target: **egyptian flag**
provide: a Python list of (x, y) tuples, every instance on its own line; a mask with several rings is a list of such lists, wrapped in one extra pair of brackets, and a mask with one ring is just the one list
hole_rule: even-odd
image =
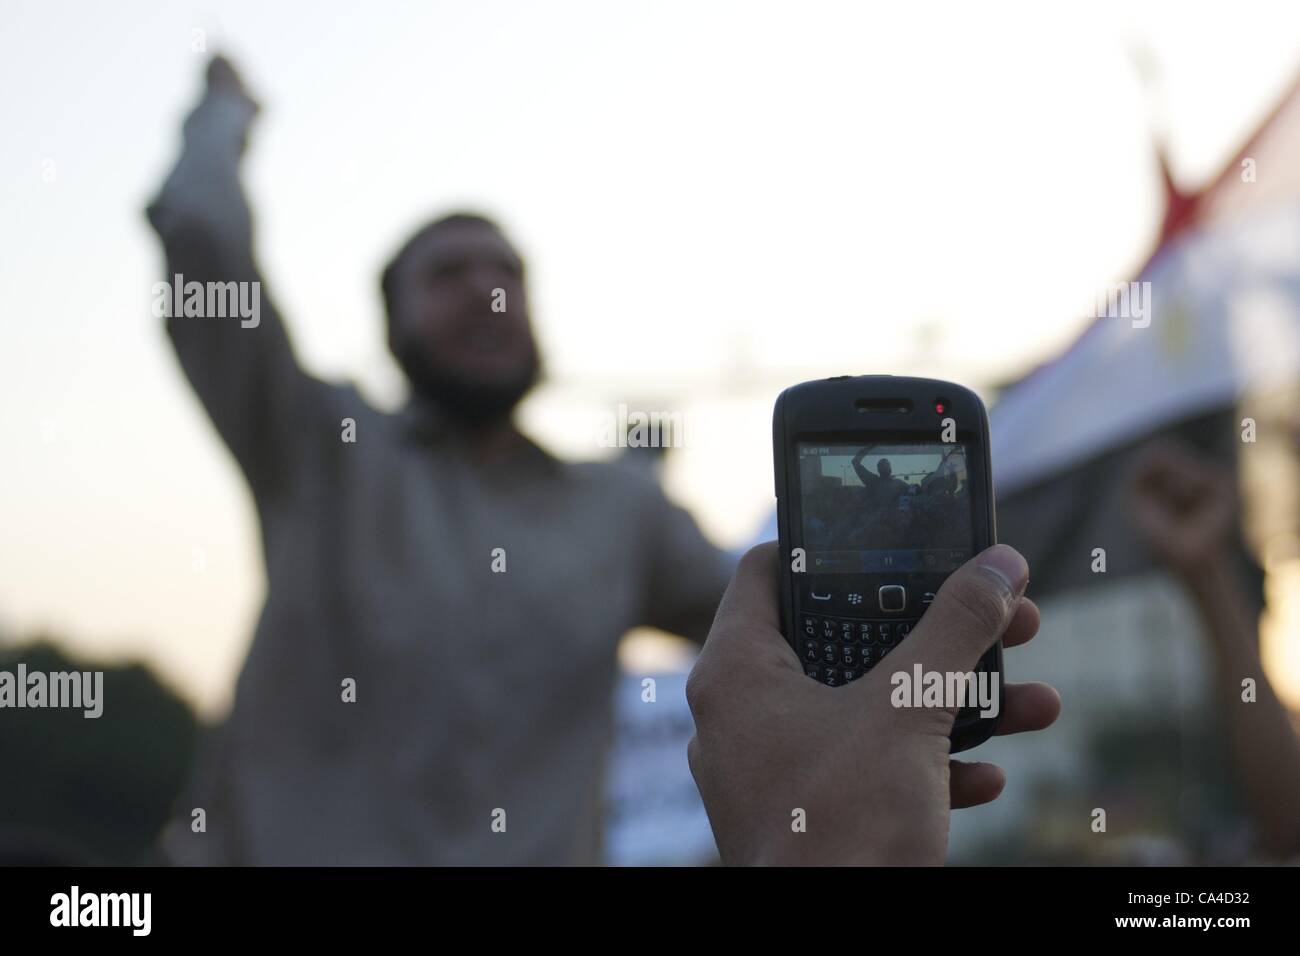
[[(1300, 533), (1300, 481), (1295, 481), (1296, 402), (1300, 402), (1300, 81), (1210, 186), (1192, 195), (1178, 192), (1161, 157), (1167, 192), (1167, 213), (1158, 247), (1135, 280), (1099, 296), (1097, 318), (1065, 353), (1005, 390), (990, 412), (1000, 539), (1022, 550), (1033, 569), (1035, 595), (1093, 582), (1091, 551), (1105, 546), (1108, 577), (1144, 569), (1151, 562), (1130, 524), (1126, 496), (1135, 451), (1155, 436), (1176, 436), (1249, 479), (1246, 459), (1281, 463), (1273, 478), (1244, 482), (1245, 514), (1257, 514), (1259, 529), (1242, 528), (1257, 559), (1267, 534)], [(1255, 445), (1243, 441), (1247, 416), (1255, 416)]]

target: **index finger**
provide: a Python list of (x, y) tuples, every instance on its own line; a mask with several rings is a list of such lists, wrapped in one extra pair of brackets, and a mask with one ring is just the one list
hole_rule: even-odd
[(751, 655), (760, 648), (766, 653), (778, 652), (787, 663), (797, 668), (798, 662), (790, 646), (781, 633), (778, 599), (778, 543), (771, 541), (753, 547), (741, 558), (731, 582), (723, 596), (701, 656), (744, 652)]

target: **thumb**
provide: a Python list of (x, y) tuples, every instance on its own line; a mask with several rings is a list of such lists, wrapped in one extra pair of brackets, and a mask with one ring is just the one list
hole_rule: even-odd
[(1010, 546), (1000, 544), (985, 550), (952, 574), (943, 584), (930, 607), (910, 635), (890, 657), (890, 664), (908, 666), (919, 661), (928, 669), (953, 672), (972, 670), (979, 659), (1002, 635), (1012, 620), (1028, 581), (1028, 567), (1023, 557)]

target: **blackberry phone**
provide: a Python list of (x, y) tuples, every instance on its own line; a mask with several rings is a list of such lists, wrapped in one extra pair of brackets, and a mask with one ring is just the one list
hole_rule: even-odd
[[(774, 406), (773, 431), (780, 556), (781, 627), (809, 677), (832, 687), (850, 683), (878, 665), (915, 627), (948, 575), (997, 540), (986, 412), (981, 400), (970, 389), (945, 381), (884, 375), (842, 376), (795, 385), (782, 392)], [(962, 707), (951, 734), (951, 753), (969, 749), (988, 739), (996, 729), (997, 717), (980, 718), (978, 708)], [(998, 674), (998, 694), (1003, 694), (1001, 641), (984, 654), (976, 669)]]

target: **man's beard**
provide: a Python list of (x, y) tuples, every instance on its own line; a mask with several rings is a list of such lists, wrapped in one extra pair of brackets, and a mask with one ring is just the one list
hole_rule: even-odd
[(493, 382), (474, 381), (416, 358), (399, 356), (399, 363), (405, 371), (415, 393), (455, 420), (470, 427), (483, 427), (507, 418), (540, 377), (540, 362), (534, 351), (527, 366), (509, 380)]

